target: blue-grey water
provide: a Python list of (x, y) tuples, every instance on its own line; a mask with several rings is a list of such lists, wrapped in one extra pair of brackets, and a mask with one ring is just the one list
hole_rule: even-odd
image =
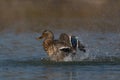
[(75, 31), (57, 30), (53, 30), (55, 34), (55, 37), (58, 38), (60, 33), (65, 32), (69, 34), (73, 34), (79, 37), (79, 39), (86, 47), (87, 52), (85, 53), (78, 51), (77, 55), (73, 62), (54, 62), (48, 61), (42, 58), (47, 58), (47, 56), (45, 52), (42, 47), (42, 40), (38, 42), (35, 38), (42, 34), (41, 33), (40, 31), (39, 33), (33, 32), (25, 32), (18, 34), (15, 33), (11, 31), (4, 31), (0, 33), (0, 80), (119, 80), (120, 78), (120, 33), (116, 33), (108, 32), (105, 33), (101, 32), (95, 32), (81, 31), (77, 30)]

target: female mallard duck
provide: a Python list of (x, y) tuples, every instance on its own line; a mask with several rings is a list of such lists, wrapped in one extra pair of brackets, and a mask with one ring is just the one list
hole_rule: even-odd
[(71, 46), (70, 46), (66, 43), (59, 40), (54, 40), (54, 36), (52, 32), (48, 30), (45, 30), (40, 37), (36, 38), (39, 39), (43, 39), (44, 38), (43, 46), (45, 51), (46, 51), (50, 59), (50, 60), (57, 61), (64, 61), (65, 57), (70, 56), (71, 56), (71, 61), (72, 59), (72, 54), (74, 54), (74, 53)]

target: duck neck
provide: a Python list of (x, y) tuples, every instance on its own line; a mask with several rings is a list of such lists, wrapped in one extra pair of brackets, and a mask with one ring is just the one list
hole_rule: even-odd
[(49, 45), (50, 47), (52, 43), (53, 45), (54, 35), (53, 34), (49, 34), (45, 39), (43, 43), (44, 48), (47, 53), (49, 53), (48, 51)]

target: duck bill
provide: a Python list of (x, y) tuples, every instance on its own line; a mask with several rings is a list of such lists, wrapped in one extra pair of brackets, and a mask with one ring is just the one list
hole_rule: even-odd
[(43, 39), (43, 36), (41, 36), (39, 37), (35, 38), (38, 40)]

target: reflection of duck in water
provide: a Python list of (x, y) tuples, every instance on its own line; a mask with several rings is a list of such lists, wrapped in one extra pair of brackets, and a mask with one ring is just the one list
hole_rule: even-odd
[(44, 38), (43, 46), (45, 51), (46, 51), (50, 59), (50, 60), (57, 61), (64, 61), (67, 56), (70, 56), (71, 60), (70, 58), (71, 61), (73, 57), (76, 52), (76, 48), (79, 47), (80, 47), (81, 51), (82, 49), (83, 48), (84, 50), (83, 50), (85, 53), (85, 49), (84, 48), (84, 47), (79, 46), (79, 44), (78, 46), (79, 42), (76, 38), (72, 37), (74, 38), (71, 37), (71, 41), (70, 42), (69, 36), (65, 34), (61, 34), (60, 37), (60, 39), (58, 40), (54, 40), (54, 35), (51, 31), (47, 30), (45, 30), (40, 37), (36, 38), (39, 39), (43, 39)]

